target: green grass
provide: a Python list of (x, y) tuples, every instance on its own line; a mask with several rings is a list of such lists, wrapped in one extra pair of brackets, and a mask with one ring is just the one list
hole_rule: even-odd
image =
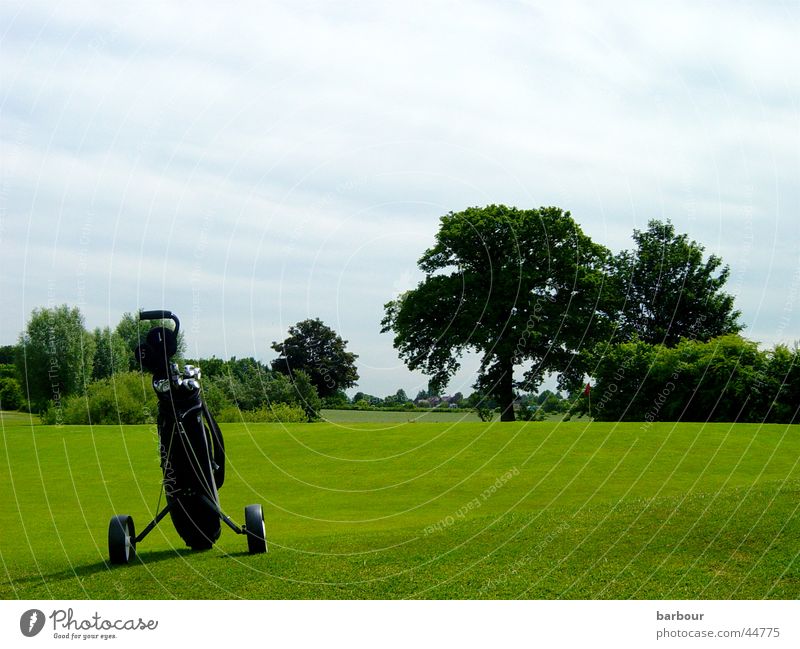
[(33, 415), (28, 413), (15, 411), (0, 411), (0, 425), (4, 426), (19, 425), (29, 425), (32, 423), (36, 424), (40, 423), (39, 415)]
[(0, 597), (6, 598), (611, 598), (800, 598), (800, 426), (565, 423), (401, 423), (224, 425), (230, 461), (221, 497), (223, 507), (240, 522), (244, 504), (263, 502), (271, 551), (267, 555), (248, 556), (245, 539), (226, 530), (210, 552), (190, 553), (166, 519), (140, 546), (140, 558), (131, 566), (110, 568), (105, 564), (107, 523), (113, 513), (132, 514), (140, 530), (152, 516), (160, 490), (155, 434), (149, 427), (53, 427), (3, 424), (0, 462)]

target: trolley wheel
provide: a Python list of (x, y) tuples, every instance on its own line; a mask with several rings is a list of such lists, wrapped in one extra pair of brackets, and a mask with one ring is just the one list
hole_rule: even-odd
[(264, 519), (262, 508), (260, 504), (253, 504), (245, 507), (245, 530), (247, 537), (249, 554), (254, 554), (265, 553), (267, 550)]
[(135, 557), (136, 553), (135, 529), (132, 517), (125, 515), (116, 515), (110, 520), (108, 535), (108, 545), (110, 561), (113, 564), (127, 564)]

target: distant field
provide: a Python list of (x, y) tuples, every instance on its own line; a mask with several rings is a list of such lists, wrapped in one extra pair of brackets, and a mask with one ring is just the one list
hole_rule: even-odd
[(38, 415), (30, 415), (32, 414), (13, 411), (0, 411), (0, 423), (4, 426), (35, 423), (36, 424), (40, 423)]
[(321, 410), (322, 419), (331, 423), (392, 423), (409, 422), (432, 423), (478, 422), (480, 420), (476, 413), (468, 411), (449, 410), (437, 411), (371, 411), (349, 410)]
[(800, 426), (571, 423), (393, 423), (224, 425), (230, 461), (227, 481), (221, 492), (222, 505), (239, 521), (245, 504), (263, 502), (271, 552), (248, 556), (244, 539), (225, 530), (216, 548), (202, 553), (188, 552), (166, 519), (139, 549), (141, 559), (131, 566), (111, 568), (105, 563), (108, 518), (115, 513), (132, 514), (140, 530), (148, 521), (158, 500), (160, 475), (153, 431), (145, 427), (50, 427), (10, 424), (3, 418), (0, 463), (0, 597), (5, 598), (594, 598), (715, 599), (800, 598)]
[[(458, 410), (416, 411), (370, 411), (348, 410), (331, 410), (323, 409), (321, 415), (323, 420), (335, 424), (358, 423), (451, 423), (462, 422), (480, 422), (478, 415), (474, 412)], [(562, 413), (545, 418), (549, 421), (556, 422), (563, 420)], [(589, 421), (586, 417), (573, 418), (573, 421)], [(498, 421), (500, 417), (496, 415), (494, 420)]]

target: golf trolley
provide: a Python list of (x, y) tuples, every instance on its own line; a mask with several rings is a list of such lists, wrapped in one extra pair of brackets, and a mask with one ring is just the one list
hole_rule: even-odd
[(152, 374), (152, 385), (158, 399), (158, 413), (157, 424), (163, 481), (162, 490), (166, 497), (166, 505), (137, 536), (132, 516), (116, 515), (110, 521), (107, 537), (111, 564), (128, 564), (135, 556), (137, 546), (168, 513), (179, 535), (191, 549), (200, 550), (211, 548), (220, 535), (222, 521), (235, 532), (247, 536), (248, 549), (251, 554), (267, 552), (263, 512), (260, 504), (245, 506), (245, 525), (237, 526), (221, 509), (217, 490), (223, 485), (225, 474), (225, 452), (222, 433), (202, 398), (199, 369), (187, 364), (182, 371), (171, 359), (177, 352), (180, 323), (178, 317), (168, 310), (140, 311), (139, 320), (173, 320), (174, 330), (164, 326), (153, 327), (136, 350), (136, 356), (142, 367)]

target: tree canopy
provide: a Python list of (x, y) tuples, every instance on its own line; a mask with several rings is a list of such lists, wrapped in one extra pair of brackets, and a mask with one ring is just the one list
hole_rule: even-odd
[(465, 350), (474, 350), (483, 355), (475, 388), (498, 399), (503, 421), (514, 421), (514, 368), (525, 361), (532, 361), (522, 383), (528, 391), (536, 389), (548, 372), (558, 372), (560, 384), (570, 385), (583, 380), (583, 369), (577, 361), (576, 352), (583, 345), (602, 339), (608, 332), (611, 318), (605, 284), (609, 252), (586, 236), (568, 212), (556, 207), (524, 210), (497, 204), (442, 216), (434, 246), (425, 251), (417, 264), (426, 277), (418, 286), (386, 304), (382, 332), (395, 332), (394, 345), (409, 368), (430, 375), (432, 389), (442, 389), (460, 365), (460, 358)]
[(107, 378), (128, 371), (132, 355), (124, 339), (116, 332), (107, 327), (102, 328), (96, 327), (93, 332), (96, 348), (93, 365), (93, 380)]
[(294, 371), (301, 370), (307, 374), (322, 399), (327, 398), (342, 390), (355, 386), (359, 377), (355, 362), (358, 356), (346, 349), (347, 341), (342, 339), (335, 331), (316, 318), (299, 322), (289, 329), (289, 335), (283, 342), (272, 342), (271, 348), (280, 353), (279, 357), (272, 361), (272, 369), (292, 377)]
[(0, 348), (0, 364), (11, 364), (15, 363), (17, 352), (17, 345), (2, 345)]
[(734, 309), (734, 298), (721, 290), (729, 277), (729, 267), (713, 254), (704, 260), (704, 247), (682, 234), (677, 235), (671, 221), (650, 220), (645, 231), (634, 230), (633, 237), (636, 246), (633, 251), (624, 251), (614, 258), (615, 273), (621, 306), (618, 332), (622, 340), (630, 340), (636, 337), (651, 344), (676, 345), (682, 337), (705, 341), (718, 336), (741, 331), (740, 312)]
[(40, 410), (50, 401), (59, 402), (62, 398), (75, 393), (82, 393), (91, 380), (95, 353), (95, 341), (92, 335), (85, 330), (83, 317), (77, 307), (70, 308), (66, 304), (57, 307), (34, 309), (24, 332), (20, 334), (16, 362), (19, 374), (27, 385), (28, 396), (34, 409)]

